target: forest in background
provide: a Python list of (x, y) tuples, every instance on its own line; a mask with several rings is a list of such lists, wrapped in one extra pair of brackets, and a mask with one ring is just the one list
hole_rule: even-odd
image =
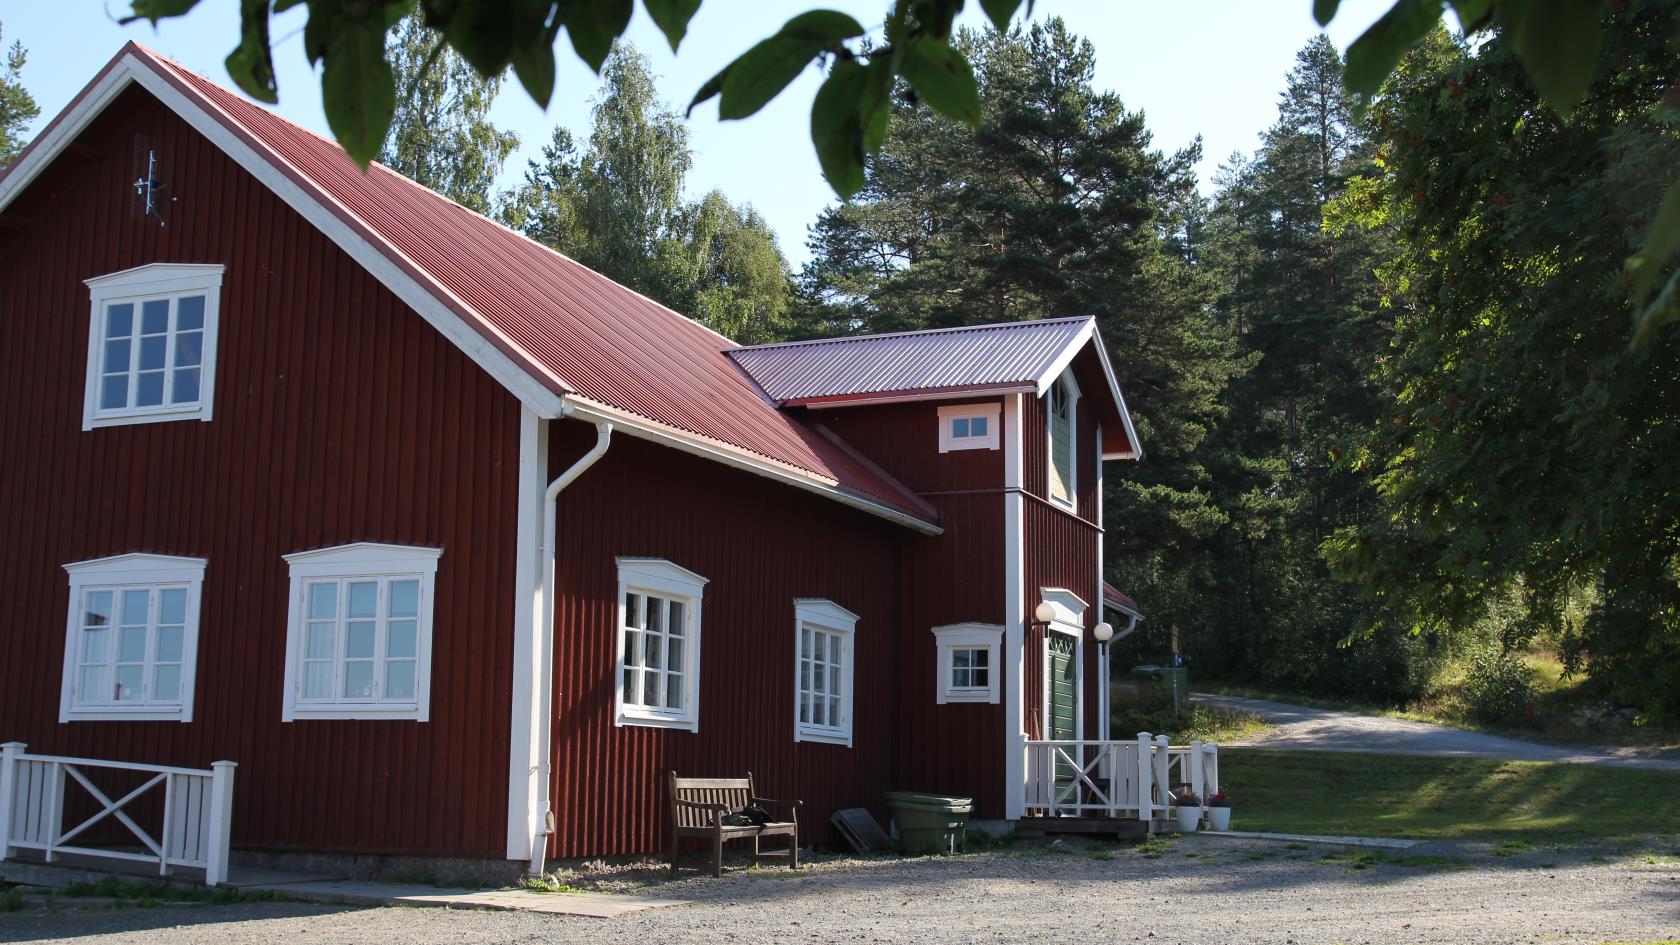
[[(1283, 83), (1276, 120), (1252, 153), (1229, 156), (1206, 197), (1195, 176), (1199, 142), (1169, 153), (1153, 142), (1144, 116), (1092, 82), (1096, 50), (1057, 20), (960, 36), (983, 91), (977, 131), (896, 95), (887, 138), (857, 195), (826, 210), (808, 231), (811, 262), (793, 272), (761, 216), (720, 193), (684, 196), (692, 155), (683, 116), (660, 99), (646, 59), (622, 42), (608, 60), (588, 130), (557, 129), (516, 188), (494, 189), (517, 140), (487, 117), (498, 90), (411, 23), (387, 51), (398, 73), (399, 105), (380, 160), (463, 204), (493, 217), (743, 343), (1074, 315), (1097, 317), (1148, 455), (1106, 477), (1108, 577), (1138, 599), (1147, 616), (1119, 661), (1161, 656), (1176, 637), (1197, 677), (1399, 706), (1444, 697), (1472, 721), (1522, 725), (1547, 712), (1604, 706), (1660, 727), (1680, 721), (1680, 491), (1674, 487), (1680, 364), (1673, 332), (1630, 347), (1628, 258), (1680, 163), (1673, 2), (1613, 4), (1595, 84), (1566, 124), (1541, 100), (1498, 33), (1473, 46), (1441, 30), (1408, 58), (1366, 111), (1344, 91), (1341, 56), (1322, 35), (1304, 46)], [(34, 107), (23, 87), (24, 49), (15, 45), (0, 78), (0, 161), (17, 148)], [(1534, 653), (1571, 681), (1567, 705), (1548, 703)]]

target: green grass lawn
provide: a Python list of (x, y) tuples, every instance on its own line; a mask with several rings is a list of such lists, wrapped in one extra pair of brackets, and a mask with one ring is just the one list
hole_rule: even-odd
[(1629, 835), (1673, 832), (1680, 823), (1680, 772), (1644, 771), (1598, 766), (1330, 752), (1231, 749), (1220, 750), (1220, 784), (1233, 798), (1232, 830), (1425, 838), (1528, 835)]

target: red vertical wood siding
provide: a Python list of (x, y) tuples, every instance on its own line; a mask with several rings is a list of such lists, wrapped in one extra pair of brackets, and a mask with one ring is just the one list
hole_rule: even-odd
[[(81, 141), (94, 150), (54, 167), (14, 206), (26, 221), (0, 251), (0, 479), (0, 591), (8, 616), (0, 631), (0, 739), (17, 739), (44, 753), (206, 767), (217, 758), (238, 761), (233, 838), (235, 846), (504, 856), (519, 404), (503, 389), (258, 182), (144, 93), (131, 89)], [(364, 540), (439, 547), (430, 721), (280, 721), (289, 576), (283, 553)], [(57, 722), (69, 592), (64, 563), (136, 551), (207, 557), (201, 612), (194, 722)], [(90, 305), (83, 279), (153, 262), (224, 263), (214, 419), (81, 430)], [(130, 216), (133, 129), (148, 134), (175, 197), (167, 229)]]
[[(751, 771), (766, 796), (804, 799), (804, 840), (833, 842), (830, 814), (840, 807), (864, 806), (884, 818), (881, 793), (893, 787), (891, 769), (897, 739), (911, 735), (894, 715), (892, 693), (898, 678), (897, 654), (907, 633), (897, 613), (904, 529), (829, 500), (737, 469), (619, 434), (603, 458), (560, 494), (557, 513), (555, 715), (552, 793), (558, 826), (549, 853), (562, 857), (662, 850), (668, 831), (668, 770), (687, 776), (739, 776)], [(661, 557), (707, 577), (702, 610), (698, 732), (614, 724), (617, 571), (615, 556)], [(795, 598), (826, 598), (856, 613), (853, 746), (794, 741)], [(551, 429), (550, 476), (558, 475), (595, 441), (591, 425), (563, 420)]]
[(996, 397), (982, 400), (918, 402), (818, 411), (812, 413), (938, 508), (945, 533), (938, 537), (907, 536), (900, 609), (905, 632), (898, 658), (901, 670), (897, 711), (906, 735), (899, 741), (896, 784), (909, 789), (973, 796), (978, 818), (1004, 817), (1004, 717), (1002, 703), (937, 703), (937, 645), (931, 627), (962, 622), (1005, 623), (1003, 449), (991, 450), (938, 451), (938, 408), (968, 403), (1001, 403)]

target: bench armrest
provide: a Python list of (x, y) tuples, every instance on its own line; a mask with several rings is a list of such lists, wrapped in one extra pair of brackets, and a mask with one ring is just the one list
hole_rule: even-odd
[(751, 797), (751, 803), (762, 805), (778, 805), (796, 809), (804, 806), (804, 802), (800, 800), (779, 799), (756, 797)]

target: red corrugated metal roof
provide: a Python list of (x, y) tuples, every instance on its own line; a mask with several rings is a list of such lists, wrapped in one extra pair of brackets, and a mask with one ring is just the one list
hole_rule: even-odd
[(337, 145), (132, 42), (124, 49), (177, 87), (365, 237), (513, 361), (558, 394), (575, 395), (779, 464), (855, 495), (928, 522), (936, 516), (931, 506), (892, 478), (799, 419), (775, 408), (720, 353), (734, 344), (694, 322), (529, 239), (460, 206), (376, 163), (364, 173)]
[(1094, 321), (1089, 316), (898, 333), (856, 336), (733, 348), (725, 353), (774, 400), (784, 404), (799, 404), (858, 395), (1003, 389), (1036, 386), (1059, 362), (1064, 364), (1072, 346), (1082, 343)]
[(1141, 612), (1132, 598), (1105, 580), (1103, 586), (1105, 604), (1127, 610), (1141, 616)]

